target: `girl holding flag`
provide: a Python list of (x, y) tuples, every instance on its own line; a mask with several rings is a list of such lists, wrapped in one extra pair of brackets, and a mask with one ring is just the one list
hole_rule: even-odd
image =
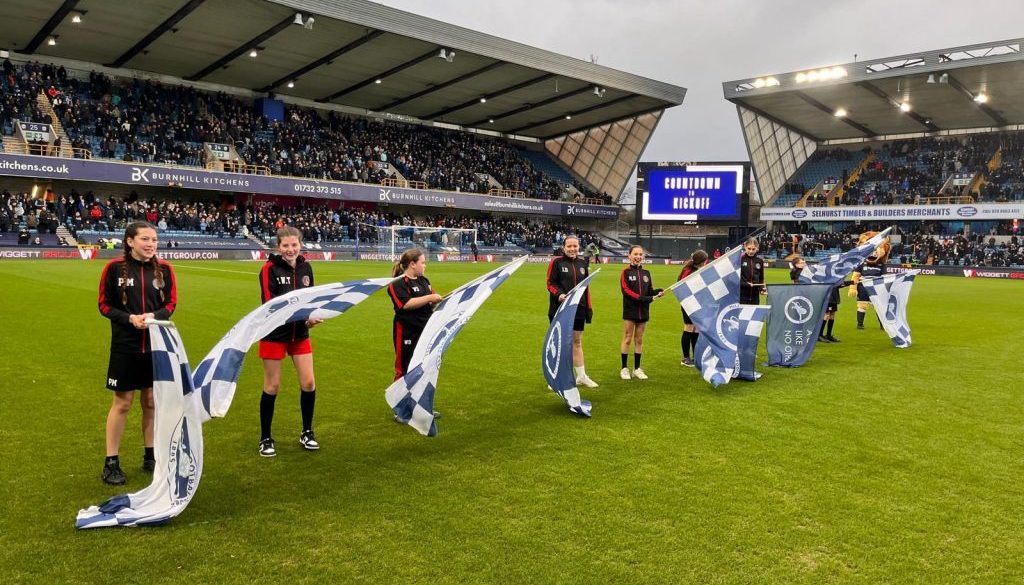
[[(682, 354), (681, 365), (689, 367), (694, 367), (694, 360), (691, 356), (691, 352), (695, 357), (695, 349), (697, 341), (699, 337), (699, 333), (686, 311), (681, 307), (684, 325), (684, 331), (681, 338)], [(685, 262), (677, 281), (680, 281), (696, 272), (706, 264), (708, 260), (708, 254), (704, 251), (699, 249), (692, 253), (691, 258)]]
[(646, 253), (640, 245), (632, 245), (628, 251), (629, 266), (623, 270), (620, 279), (620, 287), (623, 298), (623, 312), (624, 334), (620, 346), (622, 368), (619, 376), (624, 380), (629, 380), (631, 376), (628, 366), (628, 350), (632, 342), (634, 353), (634, 366), (632, 377), (642, 380), (649, 379), (640, 366), (643, 346), (643, 338), (649, 317), (650, 305), (653, 300), (661, 297), (664, 293), (662, 289), (654, 288), (650, 272), (642, 267)]
[(395, 380), (402, 378), (406, 373), (417, 343), (433, 311), (433, 307), (442, 301), (442, 297), (436, 293), (425, 276), (426, 256), (420, 249), (409, 249), (404, 251), (393, 267), (393, 276), (400, 277), (389, 285), (388, 292), (394, 306), (395, 315), (393, 321), (393, 338), (395, 350)]
[[(576, 236), (566, 236), (563, 242), (561, 255), (554, 258), (549, 264), (547, 272), (546, 287), (549, 293), (549, 323), (553, 318), (558, 308), (572, 289), (589, 275), (589, 262), (579, 256), (580, 242)], [(598, 383), (591, 379), (586, 373), (582, 343), (582, 336), (586, 324), (591, 322), (593, 313), (589, 288), (578, 305), (573, 325), (572, 354), (577, 383), (592, 388), (598, 387)]]
[(99, 286), (99, 312), (111, 322), (111, 341), (107, 377), (107, 388), (115, 393), (106, 421), (106, 457), (101, 477), (109, 485), (123, 485), (127, 479), (119, 464), (119, 446), (136, 389), (140, 391), (144, 445), (143, 469), (149, 473), (155, 470), (155, 459), (153, 447), (155, 414), (153, 390), (153, 363), (146, 319), (166, 320), (173, 314), (177, 303), (176, 279), (170, 265), (156, 257), (158, 240), (156, 228), (148, 222), (134, 222), (127, 226), (123, 240), (124, 256), (113, 260), (104, 267)]
[[(282, 362), (286, 355), (291, 355), (300, 384), (300, 405), (303, 427), (299, 440), (300, 445), (307, 450), (318, 450), (320, 446), (312, 429), (315, 400), (315, 382), (312, 350), (308, 330), (323, 321), (308, 320), (304, 322), (287, 323), (279, 327), (259, 341), (259, 355), (263, 362), (264, 382), (260, 405), (261, 437), (259, 452), (262, 457), (276, 457), (276, 446), (271, 434), (275, 403), (280, 384)], [(277, 230), (277, 254), (272, 254), (259, 273), (262, 303), (291, 291), (314, 286), (312, 267), (301, 254), (302, 234), (296, 227), (284, 226)]]

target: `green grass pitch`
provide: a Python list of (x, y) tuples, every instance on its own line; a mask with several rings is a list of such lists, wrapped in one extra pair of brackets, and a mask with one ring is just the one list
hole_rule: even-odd
[[(188, 510), (164, 528), (74, 530), (76, 511), (125, 490), (102, 484), (103, 424), (111, 398), (103, 387), (110, 329), (95, 307), (101, 262), (22, 262), (0, 263), (0, 351), (0, 582), (7, 583), (853, 583), (1009, 583), (1024, 577), (1024, 407), (1021, 399), (1024, 316), (1022, 283), (920, 276), (908, 305), (914, 347), (897, 351), (877, 326), (855, 331), (855, 302), (843, 295), (834, 345), (820, 345), (805, 368), (769, 369), (758, 383), (734, 382), (715, 390), (679, 362), (680, 312), (671, 298), (655, 302), (643, 355), (649, 382), (618, 380), (621, 306), (617, 265), (607, 265), (592, 285), (596, 318), (584, 336), (588, 372), (602, 387), (581, 393), (594, 404), (592, 420), (577, 418), (545, 386), (538, 367), (546, 322), (545, 265), (525, 265), (497, 291), (456, 339), (444, 361), (437, 397), (439, 436), (429, 439), (393, 422), (382, 393), (392, 380), (391, 305), (383, 292), (313, 331), (318, 388), (316, 428), (323, 450), (311, 454), (300, 449), (298, 388), (288, 365), (274, 423), (279, 455), (270, 461), (257, 456), (261, 370), (255, 349), (249, 354), (231, 412), (204, 426), (206, 471)], [(194, 366), (235, 321), (259, 303), (256, 262), (177, 262), (180, 302), (175, 318)], [(135, 408), (121, 448), (130, 492), (144, 487), (139, 410)], [(430, 263), (426, 274), (442, 294), (495, 265)], [(317, 282), (388, 276), (388, 264), (316, 263)], [(656, 286), (673, 282), (678, 267), (652, 266)], [(769, 279), (781, 283), (787, 276), (779, 269)]]

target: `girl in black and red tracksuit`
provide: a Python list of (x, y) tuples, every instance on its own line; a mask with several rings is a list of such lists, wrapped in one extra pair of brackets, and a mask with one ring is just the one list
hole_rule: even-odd
[[(682, 354), (681, 365), (689, 367), (694, 367), (695, 349), (700, 334), (697, 330), (695, 325), (690, 318), (685, 309), (682, 309), (684, 328), (681, 339)], [(698, 249), (691, 254), (691, 258), (684, 263), (677, 281), (683, 280), (685, 278), (696, 272), (706, 264), (708, 260), (708, 256), (706, 252)]]
[(641, 246), (634, 245), (630, 247), (628, 254), (630, 265), (623, 270), (620, 279), (620, 287), (623, 298), (624, 335), (620, 345), (621, 361), (620, 377), (627, 380), (631, 378), (628, 366), (628, 351), (632, 342), (634, 350), (634, 366), (632, 377), (643, 380), (648, 378), (640, 366), (643, 346), (643, 337), (649, 317), (650, 303), (664, 294), (662, 289), (654, 288), (650, 272), (643, 268), (645, 253)]
[[(259, 353), (264, 368), (264, 385), (260, 403), (261, 437), (259, 448), (260, 456), (267, 457), (276, 456), (276, 444), (271, 433), (275, 404), (280, 385), (282, 361), (287, 355), (291, 356), (299, 380), (302, 427), (298, 443), (306, 450), (318, 450), (320, 446), (315, 437), (312, 426), (316, 396), (312, 349), (308, 330), (322, 321), (313, 319), (302, 322), (285, 323), (260, 340)], [(259, 273), (261, 301), (265, 303), (275, 297), (297, 290), (314, 286), (313, 269), (301, 254), (302, 234), (296, 227), (284, 226), (277, 231), (277, 254), (271, 254)]]
[(759, 244), (756, 239), (750, 238), (744, 244), (744, 253), (741, 257), (740, 268), (740, 304), (760, 305), (760, 296), (766, 294), (764, 264), (764, 260), (757, 255)]
[(395, 381), (407, 373), (412, 355), (422, 332), (432, 313), (434, 305), (441, 303), (442, 297), (435, 293), (428, 279), (424, 276), (426, 256), (420, 249), (409, 249), (403, 253), (393, 267), (393, 276), (401, 278), (391, 283), (388, 288), (389, 296), (393, 303), (395, 314), (393, 321), (393, 339), (395, 351)]
[[(549, 264), (547, 273), (546, 286), (549, 293), (549, 306), (548, 317), (550, 322), (567, 295), (577, 284), (589, 275), (589, 265), (587, 260), (579, 255), (580, 247), (578, 238), (569, 235), (563, 242), (562, 254), (554, 258)], [(586, 324), (592, 321), (592, 308), (589, 287), (578, 305), (574, 318), (572, 351), (574, 368), (578, 384), (593, 388), (599, 385), (586, 375), (582, 344), (582, 335)]]
[(111, 342), (107, 376), (107, 388), (114, 391), (113, 403), (106, 420), (106, 459), (101, 477), (107, 484), (124, 485), (126, 478), (119, 464), (119, 446), (136, 389), (141, 391), (144, 450), (143, 469), (150, 472), (156, 467), (153, 446), (154, 403), (153, 396), (153, 366), (151, 348), (146, 319), (166, 320), (173, 314), (177, 303), (176, 281), (171, 266), (156, 256), (158, 238), (155, 227), (145, 222), (134, 222), (127, 227), (124, 238), (124, 256), (109, 262), (104, 268), (99, 285), (99, 312), (111, 322)]

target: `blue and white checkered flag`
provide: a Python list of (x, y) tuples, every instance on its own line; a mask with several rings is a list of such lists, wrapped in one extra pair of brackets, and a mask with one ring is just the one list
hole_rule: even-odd
[(907, 321), (907, 306), (911, 289), (916, 276), (921, 270), (913, 270), (899, 274), (888, 274), (873, 278), (862, 278), (860, 282), (868, 293), (873, 306), (881, 322), (883, 328), (897, 348), (909, 348), (911, 344), (911, 334), (909, 325)]
[(503, 282), (525, 262), (527, 256), (523, 256), (468, 283), (450, 293), (435, 309), (424, 329), (413, 352), (406, 375), (394, 382), (385, 392), (385, 398), (399, 420), (411, 426), (423, 435), (436, 436), (437, 430), (433, 412), (433, 405), (441, 359), (455, 337), (476, 311)]
[(771, 307), (766, 305), (750, 305), (732, 304), (722, 309), (716, 328), (709, 334), (702, 331), (695, 349), (695, 364), (703, 379), (716, 387), (737, 378), (753, 381), (760, 377), (754, 370), (758, 341)]
[(253, 344), (283, 324), (314, 319), (329, 319), (337, 316), (359, 303), (378, 290), (389, 285), (394, 278), (377, 278), (315, 286), (297, 290), (275, 297), (243, 317), (216, 345), (199, 364), (193, 375), (193, 383), (201, 398), (205, 415), (204, 422), (211, 417), (223, 417), (230, 407), (246, 353)]
[(702, 356), (701, 343), (714, 357), (716, 362), (731, 373), (723, 379), (713, 376), (709, 368), (703, 378), (715, 385), (726, 383), (731, 376), (737, 355), (736, 328), (740, 327), (733, 310), (739, 309), (740, 263), (743, 252), (742, 247), (736, 247), (691, 275), (669, 287), (700, 332), (696, 356)]
[(558, 308), (550, 324), (544, 340), (541, 363), (542, 373), (549, 387), (564, 400), (571, 412), (590, 418), (592, 405), (589, 401), (582, 400), (576, 384), (576, 378), (573, 371), (572, 352), (573, 325), (577, 307), (584, 294), (590, 281), (600, 270), (600, 268), (581, 281), (571, 290)]
[(868, 258), (886, 238), (892, 228), (890, 227), (877, 234), (862, 245), (843, 253), (835, 254), (816, 264), (809, 264), (800, 272), (798, 284), (837, 284), (841, 282)]
[(196, 492), (203, 470), (202, 408), (193, 389), (187, 356), (180, 337), (173, 324), (151, 324), (148, 329), (151, 340), (154, 381), (153, 389), (155, 402), (154, 449), (156, 464), (151, 485), (138, 492), (115, 496), (102, 504), (79, 511), (75, 526), (80, 529), (113, 526), (138, 526), (163, 524), (182, 512)]

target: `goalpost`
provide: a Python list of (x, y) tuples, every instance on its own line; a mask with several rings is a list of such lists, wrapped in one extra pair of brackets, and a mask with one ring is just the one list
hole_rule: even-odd
[(396, 258), (407, 248), (418, 248), (428, 252), (458, 255), (472, 255), (472, 244), (477, 243), (477, 230), (463, 228), (429, 227), (406, 225), (377, 226), (372, 224), (358, 223), (356, 231), (356, 242), (357, 250), (375, 251)]

